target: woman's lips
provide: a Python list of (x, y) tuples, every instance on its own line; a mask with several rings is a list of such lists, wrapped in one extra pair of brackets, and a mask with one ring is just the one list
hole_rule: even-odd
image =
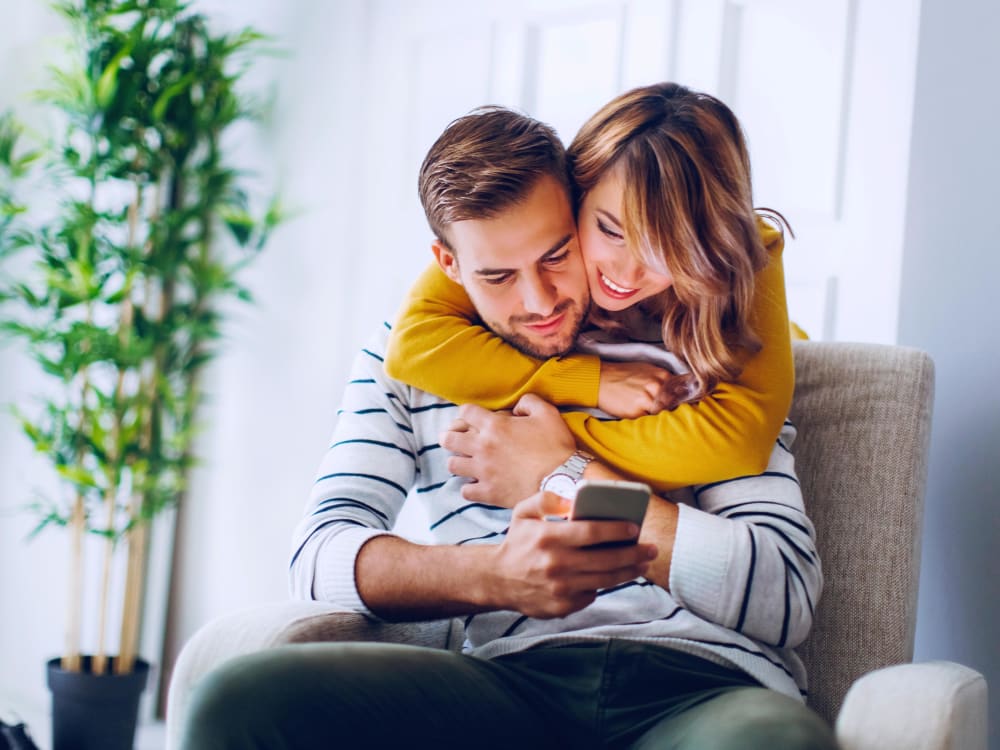
[(609, 278), (602, 272), (598, 270), (598, 279), (602, 291), (610, 297), (620, 300), (628, 299), (640, 290), (636, 288), (630, 288), (624, 287), (616, 283)]

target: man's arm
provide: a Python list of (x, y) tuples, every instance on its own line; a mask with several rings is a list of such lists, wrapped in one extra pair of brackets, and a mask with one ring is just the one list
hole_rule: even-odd
[(630, 580), (644, 571), (653, 551), (641, 545), (616, 555), (583, 548), (592, 544), (635, 537), (625, 524), (559, 524), (544, 520), (545, 515), (561, 513), (558, 497), (535, 495), (517, 506), (505, 541), (499, 545), (415, 545), (390, 532), (415, 478), (417, 453), (407, 405), (408, 390), (382, 372), (382, 341), (375, 341), (356, 358), (332, 444), (325, 455), (304, 516), (296, 530), (291, 563), (292, 591), (296, 597), (329, 601), (352, 610), (389, 619), (433, 619), (494, 609), (511, 609), (537, 617), (561, 616), (587, 605), (601, 588)]
[(357, 558), (357, 589), (370, 610), (385, 620), (435, 619), (495, 610), (513, 610), (534, 618), (563, 617), (590, 605), (599, 589), (615, 586), (645, 573), (656, 548), (645, 544), (596, 550), (587, 548), (591, 545), (634, 539), (635, 531), (626, 523), (558, 523), (545, 517), (565, 515), (570, 510), (566, 500), (550, 493), (538, 493), (516, 504), (505, 540), (499, 545), (416, 545), (396, 537), (377, 537), (366, 544)]
[(354, 571), (357, 552), (375, 536), (389, 534), (415, 478), (417, 447), (408, 424), (410, 418), (402, 404), (405, 392), (383, 377), (381, 362), (385, 333), (381, 330), (356, 357), (344, 394), (331, 444), (324, 455), (303, 516), (294, 532), (290, 568), (291, 592), (295, 598), (327, 601), (351, 610), (367, 612), (356, 590)]
[(699, 615), (768, 644), (779, 647), (795, 647), (804, 640), (810, 629), (824, 580), (815, 542), (815, 529), (807, 516), (790, 449), (795, 437), (795, 427), (787, 421), (773, 448), (766, 472), (691, 488), (690, 503), (680, 503), (669, 590), (676, 600)]
[[(765, 472), (676, 492), (691, 502), (681, 503), (655, 497), (650, 504), (640, 541), (656, 544), (659, 553), (644, 577), (669, 591), (678, 603), (705, 619), (729, 627), (762, 642), (781, 647), (797, 645), (807, 635), (822, 586), (822, 573), (815, 545), (814, 529), (806, 514), (790, 448), (795, 435), (793, 425), (786, 423)], [(493, 413), (474, 406), (462, 406), (458, 427), (442, 436), (441, 445), (457, 454), (448, 461), (451, 472), (478, 480), (466, 486), (465, 497), (504, 505), (507, 495), (538, 482), (577, 448), (554, 408), (537, 397), (525, 397), (512, 412)], [(616, 471), (596, 460), (586, 468), (586, 478), (621, 478)]]

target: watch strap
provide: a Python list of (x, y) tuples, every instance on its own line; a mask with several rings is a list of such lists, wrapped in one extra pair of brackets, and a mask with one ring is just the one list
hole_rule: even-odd
[(577, 483), (582, 480), (586, 467), (595, 457), (591, 454), (582, 450), (576, 450), (558, 467), (544, 478), (540, 484), (540, 489), (544, 489), (548, 480), (555, 475), (561, 474), (569, 477), (573, 482)]

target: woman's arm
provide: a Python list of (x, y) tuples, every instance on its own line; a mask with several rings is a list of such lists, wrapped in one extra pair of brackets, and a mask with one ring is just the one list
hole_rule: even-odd
[(385, 367), (388, 376), (456, 403), (474, 403), (492, 410), (511, 408), (524, 394), (533, 393), (556, 405), (597, 406), (601, 363), (596, 355), (578, 354), (541, 360), (520, 353), (479, 322), (473, 305), (462, 286), (449, 279), (435, 262), (418, 278), (404, 302), (403, 307), (390, 335)]
[[(757, 276), (751, 323), (764, 345), (750, 358), (736, 382), (722, 384), (696, 404), (684, 403), (674, 410), (634, 419), (604, 421), (581, 412), (563, 415), (579, 444), (627, 475), (648, 482), (659, 492), (763, 471), (791, 403), (794, 375), (781, 253), (784, 245), (780, 232), (761, 221), (762, 239), (769, 252), (770, 262)], [(478, 404), (490, 409), (510, 408), (525, 393), (534, 393), (555, 404), (596, 405), (598, 398), (600, 363), (595, 357), (576, 355), (542, 361), (522, 355), (474, 320), (474, 309), (463, 289), (435, 266), (423, 273), (412, 291), (391, 336), (386, 365), (388, 375), (453, 401)], [(474, 376), (469, 375), (469, 362), (475, 362)]]
[(761, 350), (749, 358), (737, 381), (720, 383), (712, 393), (696, 403), (684, 403), (672, 411), (632, 420), (605, 421), (577, 412), (563, 414), (579, 445), (629, 476), (649, 483), (659, 492), (746, 475), (760, 474), (766, 468), (773, 446), (788, 413), (794, 387), (794, 370), (781, 255), (783, 242), (780, 232), (761, 222), (762, 237), (769, 252), (770, 262), (757, 275), (751, 325), (763, 343)]

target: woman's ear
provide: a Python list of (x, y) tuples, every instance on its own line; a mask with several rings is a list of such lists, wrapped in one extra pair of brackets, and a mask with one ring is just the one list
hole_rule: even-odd
[(457, 258), (453, 250), (448, 247), (444, 242), (439, 239), (435, 239), (432, 244), (432, 251), (440, 267), (447, 276), (453, 281), (461, 285), (462, 282), (460, 277)]

